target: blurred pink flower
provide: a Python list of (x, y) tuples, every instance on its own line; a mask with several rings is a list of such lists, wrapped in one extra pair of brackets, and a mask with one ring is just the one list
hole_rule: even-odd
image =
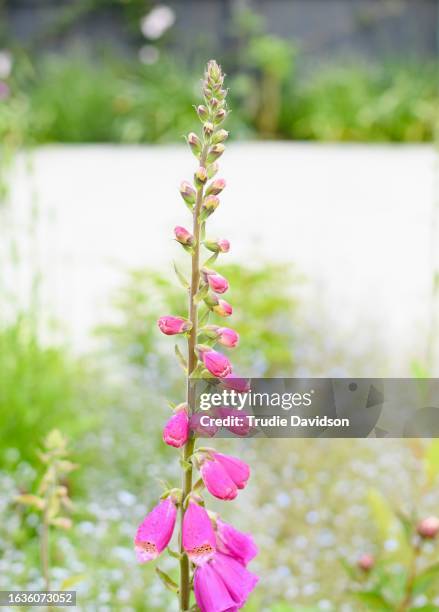
[(233, 311), (232, 307), (229, 303), (224, 300), (220, 299), (217, 304), (212, 307), (213, 312), (214, 312), (220, 316), (227, 317), (231, 315)]
[(230, 362), (228, 358), (224, 355), (212, 349), (213, 350), (200, 350), (200, 357), (205, 366), (210, 373), (217, 377), (222, 378), (228, 375), (232, 372), (232, 367)]
[(215, 293), (222, 294), (226, 292), (229, 286), (228, 281), (222, 276), (218, 274), (214, 273), (215, 274), (207, 274), (207, 280), (210, 287)]

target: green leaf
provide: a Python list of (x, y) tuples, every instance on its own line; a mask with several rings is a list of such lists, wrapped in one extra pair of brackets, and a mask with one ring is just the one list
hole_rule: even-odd
[(199, 317), (199, 325), (201, 326), (205, 325), (208, 321), (210, 313), (210, 311), (209, 309), (205, 309), (204, 312), (201, 313)]
[(172, 550), (169, 546), (167, 549), (168, 554), (174, 558), (178, 560), (180, 560), (182, 556), (179, 552)]
[(174, 270), (179, 281), (182, 286), (187, 290), (189, 289), (190, 285), (184, 275), (179, 269), (176, 263), (174, 262), (173, 261)]
[(216, 252), (211, 256), (203, 263), (203, 267), (207, 267), (212, 264), (217, 260), (219, 254), (220, 253)]
[(359, 601), (366, 605), (368, 610), (374, 610), (383, 612), (387, 611), (391, 612), (394, 611), (394, 606), (389, 603), (380, 592), (372, 591), (356, 592), (352, 593)]
[(415, 579), (413, 587), (414, 593), (419, 594), (424, 594), (428, 590), (430, 586), (439, 582), (439, 562), (438, 562), (431, 565), (418, 574)]
[(185, 372), (187, 372), (187, 363), (186, 359), (182, 353), (178, 345), (176, 343), (175, 348), (175, 353), (180, 364)]
[(179, 588), (175, 581), (166, 573), (159, 568), (157, 567), (156, 566), (155, 570), (157, 574), (166, 588), (171, 591), (175, 593), (177, 593), (179, 589)]

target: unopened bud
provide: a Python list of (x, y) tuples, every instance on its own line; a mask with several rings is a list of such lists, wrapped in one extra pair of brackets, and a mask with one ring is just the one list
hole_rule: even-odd
[(212, 143), (215, 144), (224, 142), (228, 137), (230, 133), (226, 130), (222, 129), (214, 133), (212, 137)]
[(214, 212), (218, 206), (220, 202), (218, 197), (213, 195), (210, 195), (204, 199), (202, 206), (202, 210), (208, 216)]
[(209, 112), (206, 106), (204, 105), (199, 105), (196, 110), (197, 112), (197, 114), (201, 121), (205, 121), (207, 120), (209, 116)]
[(227, 114), (227, 112), (224, 108), (220, 108), (215, 114), (214, 121), (214, 123), (218, 125), (219, 124), (226, 118)]
[(224, 179), (216, 179), (209, 185), (206, 191), (206, 195), (217, 195), (221, 193), (225, 187), (226, 183)]
[(225, 317), (232, 315), (233, 310), (231, 305), (223, 299), (219, 299), (217, 304), (212, 307), (213, 312), (214, 312), (220, 316)]
[(220, 143), (213, 145), (209, 150), (207, 157), (207, 162), (210, 163), (215, 161), (216, 160), (224, 153), (225, 149), (224, 145)]
[(195, 203), (196, 197), (196, 192), (195, 190), (189, 182), (185, 181), (183, 181), (180, 186), (180, 193), (186, 203), (190, 206), (191, 206)]
[(220, 252), (224, 253), (228, 252), (230, 248), (230, 244), (228, 240), (224, 239), (219, 239), (221, 240), (211, 241), (204, 241), (204, 246), (209, 250), (213, 252)]
[(365, 572), (368, 572), (372, 570), (375, 564), (375, 560), (373, 556), (369, 554), (364, 554), (358, 559), (357, 564), (360, 569)]
[(205, 304), (211, 309), (212, 309), (219, 305), (219, 299), (216, 294), (212, 292), (208, 292), (208, 293), (204, 299)]
[(207, 75), (206, 73), (207, 78), (212, 80), (214, 82), (218, 82), (222, 77), (221, 69), (220, 67), (215, 60), (210, 60), (207, 65)]
[(208, 178), (208, 174), (206, 168), (200, 166), (197, 170), (195, 174), (195, 179), (198, 183), (203, 184), (205, 184)]
[(206, 122), (203, 126), (203, 130), (206, 136), (209, 136), (213, 134), (214, 130), (214, 124), (210, 122)]
[(207, 167), (207, 171), (208, 179), (210, 179), (214, 177), (217, 173), (219, 168), (218, 164), (215, 162), (214, 162)]
[(436, 516), (432, 516), (426, 518), (419, 522), (417, 526), (417, 532), (422, 538), (427, 539), (434, 539), (438, 535), (439, 531), (439, 518), (435, 517)]
[(227, 95), (228, 91), (220, 88), (215, 94), (218, 99), (220, 100), (224, 100)]
[(192, 246), (194, 242), (194, 238), (192, 234), (186, 229), (185, 228), (180, 226), (176, 226), (174, 229), (175, 236), (177, 241), (181, 244), (187, 246)]
[(187, 141), (192, 151), (197, 158), (200, 154), (202, 149), (202, 144), (199, 138), (195, 133), (191, 132), (187, 137)]
[(221, 104), (219, 100), (216, 98), (212, 98), (210, 101), (210, 106), (213, 111), (219, 110)]

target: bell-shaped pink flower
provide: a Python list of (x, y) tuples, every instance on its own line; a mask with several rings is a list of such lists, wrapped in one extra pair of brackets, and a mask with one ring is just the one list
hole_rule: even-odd
[(224, 500), (232, 500), (236, 498), (238, 491), (235, 483), (224, 468), (217, 460), (205, 459), (200, 468), (201, 477), (208, 491), (216, 498)]
[(239, 489), (244, 489), (250, 476), (250, 469), (248, 464), (235, 457), (216, 452), (212, 453), (214, 460), (220, 463), (238, 488)]
[(229, 285), (227, 280), (219, 274), (214, 273), (207, 275), (207, 280), (211, 289), (216, 293), (221, 294), (225, 293), (228, 289)]
[(227, 317), (233, 314), (233, 309), (231, 305), (223, 299), (219, 299), (217, 304), (212, 307), (213, 312), (214, 312), (220, 316)]
[(236, 347), (239, 341), (239, 334), (234, 330), (230, 328), (225, 327), (221, 327), (217, 329), (217, 341), (224, 346), (229, 347), (227, 348), (232, 348)]
[(221, 519), (217, 519), (216, 524), (216, 545), (219, 552), (229, 555), (242, 564), (246, 566), (258, 553), (258, 549), (251, 535), (242, 532), (236, 529), (231, 525), (222, 521)]
[(232, 367), (230, 362), (228, 358), (224, 355), (212, 349), (210, 350), (201, 350), (199, 351), (201, 359), (208, 371), (215, 377), (222, 378), (229, 375), (232, 371)]
[(194, 578), (194, 593), (197, 604), (201, 612), (237, 612), (238, 608), (221, 578), (213, 568), (210, 563), (206, 563), (196, 568)]
[(184, 445), (187, 441), (190, 433), (189, 420), (186, 404), (182, 404), (181, 407), (177, 407), (176, 411), (168, 420), (163, 430), (163, 439), (165, 443), (176, 448), (179, 448)]
[(191, 246), (193, 244), (194, 240), (193, 236), (188, 230), (181, 226), (176, 226), (174, 229), (174, 233), (177, 241), (183, 245), (187, 246)]
[(160, 502), (146, 517), (140, 525), (137, 531), (135, 539), (135, 549), (137, 560), (142, 563), (155, 559), (168, 545), (173, 533), (177, 514), (177, 508), (172, 498), (168, 497)]
[(182, 533), (182, 540), (183, 546), (190, 560), (197, 565), (201, 565), (213, 557), (216, 549), (216, 540), (211, 521), (205, 509), (193, 501), (190, 501), (184, 515)]
[(231, 374), (221, 379), (223, 386), (227, 389), (235, 390), (239, 393), (244, 393), (249, 391), (250, 387), (249, 380), (245, 378), (239, 377)]
[(172, 316), (162, 316), (158, 321), (158, 325), (161, 331), (166, 335), (174, 335), (184, 333), (188, 331), (192, 328), (192, 323), (186, 319), (182, 317)]
[(193, 413), (190, 418), (190, 429), (195, 433), (202, 437), (207, 437), (211, 438), (216, 434), (219, 428), (216, 424), (211, 421), (209, 412), (203, 411), (201, 412)]
[(223, 425), (227, 430), (236, 435), (242, 437), (248, 436), (252, 430), (251, 422), (248, 411), (225, 407), (218, 407), (217, 412), (218, 416), (222, 418), (232, 417), (230, 425)]
[(246, 602), (250, 594), (256, 585), (259, 579), (256, 575), (250, 572), (240, 563), (233, 558), (227, 555), (221, 553), (217, 553), (212, 560), (210, 564), (216, 573), (221, 579), (238, 608), (241, 608)]

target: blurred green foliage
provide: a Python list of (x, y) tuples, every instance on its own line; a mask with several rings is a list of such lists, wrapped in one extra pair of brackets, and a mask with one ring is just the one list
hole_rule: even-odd
[[(292, 375), (294, 367), (294, 328), (297, 315), (297, 300), (290, 291), (294, 278), (290, 266), (270, 264), (260, 268), (248, 268), (235, 264), (216, 266), (230, 282), (230, 302), (235, 305), (231, 326), (237, 330), (245, 340), (233, 353), (233, 361), (243, 375), (264, 376), (283, 376)], [(169, 363), (173, 356), (167, 341), (157, 335), (157, 319), (163, 314), (184, 314), (187, 307), (185, 293), (178, 284), (151, 270), (146, 269), (131, 272), (126, 283), (118, 292), (114, 300), (114, 306), (117, 313), (117, 322), (100, 327), (98, 333), (109, 341), (108, 353), (119, 355), (143, 376), (145, 371), (154, 372), (158, 375), (163, 371), (170, 372)], [(229, 324), (227, 320), (223, 320), (224, 326)], [(216, 323), (222, 322), (216, 317)]]
[(81, 412), (81, 419), (76, 419), (75, 415), (79, 407), (85, 405), (84, 384), (86, 376), (80, 363), (70, 358), (64, 347), (45, 346), (41, 343), (34, 325), (33, 317), (21, 313), (11, 325), (3, 324), (0, 331), (0, 466), (9, 448), (18, 449), (20, 457), (33, 459), (35, 455), (35, 441), (41, 439), (50, 429), (67, 427), (70, 435), (76, 435), (87, 429), (92, 421), (92, 413)]
[[(300, 56), (288, 42), (266, 34), (250, 38), (237, 64), (225, 57), (225, 67), (230, 60), (231, 114), (229, 126), (235, 138), (254, 136), (331, 141), (424, 142), (433, 140), (439, 97), (436, 85), (437, 64), (413, 64), (402, 62), (377, 66), (358, 64), (321, 66), (305, 77), (299, 76)], [(8, 85), (11, 92), (8, 98), (0, 102), (0, 138), (9, 148), (27, 144), (97, 142), (134, 143), (179, 141), (193, 125), (194, 113), (192, 105), (199, 88), (199, 66), (195, 72), (172, 56), (161, 53), (155, 63), (142, 65), (141, 61), (110, 57), (90, 59), (87, 55), (48, 55), (32, 63), (22, 55), (17, 57)]]

